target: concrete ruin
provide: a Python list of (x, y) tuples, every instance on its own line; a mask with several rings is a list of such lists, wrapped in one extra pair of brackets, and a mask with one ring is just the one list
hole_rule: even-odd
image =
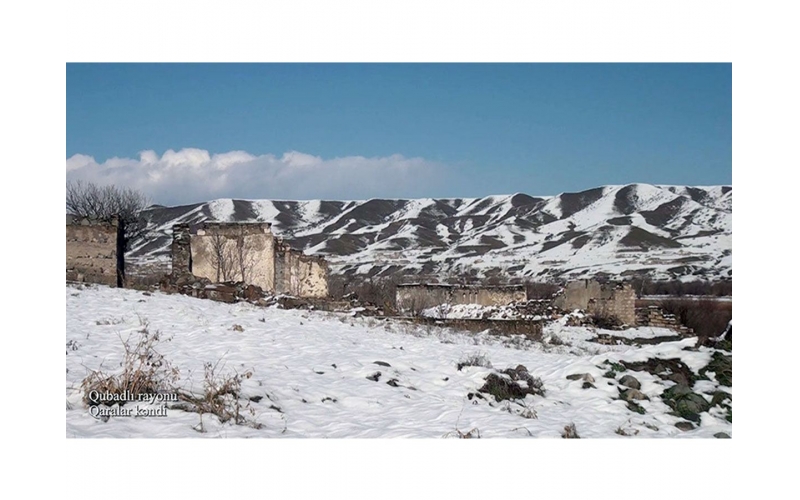
[(425, 309), (443, 304), (475, 304), (487, 306), (498, 306), (527, 300), (527, 295), (524, 286), (520, 285), (504, 286), (484, 286), (462, 285), (432, 284), (405, 284), (396, 286), (396, 306), (398, 311), (407, 314), (415, 314)]
[(554, 305), (560, 309), (568, 311), (576, 309), (581, 309), (591, 314), (606, 318), (615, 318), (627, 325), (636, 325), (635, 303), (636, 297), (633, 289), (629, 283), (607, 284), (602, 284), (595, 280), (586, 279), (569, 283), (555, 300)]
[(122, 224), (115, 218), (108, 222), (91, 220), (67, 215), (66, 220), (66, 280), (100, 284), (116, 287), (123, 287), (125, 283), (124, 264), (124, 245)]
[(193, 228), (186, 224), (174, 225), (173, 230), (172, 257), (172, 274), (177, 275), (188, 273), (209, 280), (214, 283), (231, 282), (242, 282), (260, 287), (264, 292), (302, 297), (322, 298), (328, 296), (328, 282), (329, 270), (326, 261), (320, 257), (310, 256), (291, 248), (289, 244), (274, 236), (269, 223), (229, 223), (207, 222)]

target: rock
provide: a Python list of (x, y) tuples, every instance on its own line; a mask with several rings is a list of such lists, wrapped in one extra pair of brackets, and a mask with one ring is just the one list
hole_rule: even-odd
[(731, 439), (731, 436), (724, 432), (720, 432), (715, 434), (714, 435), (715, 438), (724, 439)]
[(255, 285), (247, 285), (242, 291), (242, 295), (246, 300), (254, 302), (262, 298), (264, 294), (262, 289)]
[(683, 417), (696, 422), (700, 421), (699, 413), (709, 410), (709, 403), (700, 395), (693, 393), (678, 401), (675, 410)]
[(388, 363), (383, 361), (374, 361), (373, 364), (386, 367), (390, 367), (392, 366)]
[(676, 385), (663, 392), (661, 396), (662, 400), (682, 417), (686, 419), (696, 422), (700, 421), (699, 413), (706, 411), (710, 408), (710, 405), (704, 397), (691, 391), (690, 387), (683, 385)]
[(366, 377), (369, 381), (370, 380), (377, 382), (381, 376), (383, 374), (380, 372), (375, 372), (375, 373), (371, 375)]
[(647, 396), (640, 391), (636, 389), (628, 389), (622, 392), (621, 392), (620, 396), (624, 401), (629, 402), (635, 400), (650, 400)]
[(630, 375), (624, 375), (619, 381), (620, 384), (635, 390), (642, 388), (640, 382), (634, 377)]
[(711, 362), (705, 367), (700, 369), (699, 373), (702, 377), (707, 372), (714, 372), (717, 380), (722, 385), (732, 387), (732, 356), (726, 355), (719, 351), (713, 353)]
[(724, 407), (730, 405), (724, 405), (726, 400), (732, 400), (732, 396), (730, 393), (723, 391), (717, 391), (713, 393), (712, 400), (710, 404), (711, 407), (717, 406)]
[(594, 378), (591, 374), (587, 373), (575, 373), (577, 374), (572, 374), (567, 376), (566, 378), (573, 381), (580, 380), (591, 383), (595, 382)]
[(588, 382), (584, 382), (582, 386), (582, 389), (595, 389), (596, 387), (591, 383), (587, 381)]
[(676, 399), (685, 396), (689, 394), (693, 394), (690, 387), (684, 384), (678, 384), (664, 391), (662, 395), (662, 399), (666, 398), (669, 399)]
[(665, 380), (669, 380), (674, 382), (679, 385), (689, 386), (689, 381), (684, 374), (680, 373), (674, 373), (665, 377)]
[(683, 431), (689, 431), (694, 429), (695, 427), (691, 422), (685, 421), (681, 421), (675, 424), (675, 426), (679, 429)]
[(619, 361), (625, 368), (635, 371), (646, 371), (665, 380), (676, 380), (672, 377), (677, 374), (683, 375), (681, 382), (675, 382), (686, 385), (691, 385), (696, 378), (694, 372), (684, 363), (678, 358), (661, 359), (659, 358), (650, 358), (645, 362), (633, 362)]
[[(497, 402), (509, 399), (524, 399), (528, 394), (544, 396), (546, 391), (540, 378), (531, 376), (523, 365), (519, 365), (514, 369), (507, 369), (500, 372), (502, 374), (508, 375), (508, 378), (504, 377), (497, 373), (490, 373), (485, 379), (485, 383), (478, 391), (493, 395)], [(525, 387), (519, 384), (520, 380), (525, 382)]]
[(391, 379), (386, 383), (389, 385), (393, 387), (397, 387), (399, 386), (398, 381), (397, 379)]
[(639, 414), (645, 414), (646, 412), (643, 407), (633, 401), (629, 401), (627, 404), (627, 408), (631, 411), (635, 412)]

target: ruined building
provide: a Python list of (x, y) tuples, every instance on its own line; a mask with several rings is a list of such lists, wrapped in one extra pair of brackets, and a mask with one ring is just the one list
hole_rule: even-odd
[(634, 290), (629, 283), (607, 284), (602, 284), (595, 280), (586, 279), (571, 282), (564, 288), (563, 293), (555, 299), (554, 305), (563, 310), (581, 309), (601, 317), (615, 317), (625, 324), (630, 325), (636, 325), (635, 303), (636, 299)]
[(124, 286), (124, 258), (123, 227), (116, 217), (109, 222), (77, 218), (71, 215), (66, 215), (66, 281), (73, 281), (95, 283), (116, 287)]
[(328, 297), (328, 271), (327, 261), (320, 257), (310, 256), (291, 248), (286, 242), (274, 236), (269, 223), (229, 223), (207, 222), (195, 227), (182, 223), (173, 227), (172, 260), (172, 274), (190, 273), (198, 277), (206, 278), (215, 283), (230, 281), (243, 282), (261, 287), (265, 292), (303, 297)]
[(496, 306), (527, 300), (525, 288), (521, 285), (507, 286), (482, 286), (435, 284), (406, 284), (396, 286), (396, 303), (398, 311), (405, 313), (417, 313), (425, 309), (443, 304), (477, 304), (487, 306)]

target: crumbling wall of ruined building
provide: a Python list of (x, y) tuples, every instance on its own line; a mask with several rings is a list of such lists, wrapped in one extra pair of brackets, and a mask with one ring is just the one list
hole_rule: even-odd
[(478, 288), (476, 301), (475, 303), (486, 306), (495, 306), (506, 305), (515, 302), (523, 302), (527, 300), (527, 295), (524, 286), (498, 286), (496, 287), (482, 287)]
[(437, 284), (407, 284), (397, 286), (395, 299), (398, 310), (404, 313), (417, 313), (423, 310), (443, 304), (475, 304), (487, 306), (496, 306), (525, 301), (527, 297), (524, 287), (520, 286), (489, 286), (485, 287)]
[(173, 237), (171, 248), (172, 266), (172, 274), (177, 276), (192, 273), (191, 240), (190, 228), (189, 224), (177, 224), (172, 227)]
[(275, 241), (275, 293), (301, 297), (324, 298), (329, 296), (329, 270), (327, 262), (320, 257), (305, 255), (300, 251), (291, 248), (289, 244), (280, 240)]
[[(402, 313), (415, 315), (424, 310), (442, 304), (449, 303), (453, 300), (452, 291), (449, 287), (437, 286), (433, 286), (422, 284), (397, 285), (395, 299), (397, 310)], [(462, 298), (462, 300), (467, 300), (466, 292)]]
[(554, 300), (554, 305), (563, 310), (581, 309), (591, 314), (607, 318), (615, 317), (624, 324), (631, 325), (636, 325), (635, 304), (635, 292), (629, 283), (602, 284), (595, 280), (579, 280), (567, 284), (562, 293)]
[[(206, 278), (215, 283), (233, 281), (256, 285), (266, 291), (275, 290), (275, 265), (274, 238), (269, 223), (231, 223), (205, 222), (198, 227), (195, 234), (190, 234), (189, 253), (191, 273), (196, 276)], [(181, 256), (178, 261), (185, 262), (185, 256)]]
[(661, 307), (657, 305), (649, 305), (642, 307), (636, 308), (636, 321), (637, 325), (672, 329), (681, 333), (688, 334), (693, 333), (693, 330), (681, 324), (677, 317), (673, 314), (665, 313)]
[(84, 218), (80, 219), (73, 216), (67, 215), (66, 232), (66, 280), (102, 284), (114, 287), (124, 287), (124, 245), (122, 224), (115, 218), (109, 222), (93, 221)]

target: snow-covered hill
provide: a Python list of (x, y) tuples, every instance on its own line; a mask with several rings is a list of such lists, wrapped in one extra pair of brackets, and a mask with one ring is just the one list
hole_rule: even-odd
[[(604, 345), (589, 340), (601, 333), (632, 339), (674, 335), (668, 330), (646, 327), (615, 332), (565, 326), (567, 318), (545, 326), (543, 343), (516, 337), (500, 337), (341, 313), (263, 308), (248, 303), (228, 304), (181, 296), (104, 287), (105, 286), (66, 286), (66, 437), (311, 437), (315, 438), (374, 437), (457, 437), (471, 433), (472, 437), (495, 438), (557, 437), (572, 423), (581, 437), (625, 438), (658, 437), (711, 437), (723, 433), (732, 436), (732, 388), (712, 372), (699, 377), (718, 352), (706, 347), (693, 348), (696, 338), (645, 345)], [(153, 412), (147, 416), (113, 416), (106, 421), (94, 418), (83, 401), (82, 381), (95, 370), (107, 375), (121, 375), (125, 358), (124, 340), (134, 347), (143, 328), (160, 337), (153, 350), (164, 357), (146, 357), (146, 369), (177, 379), (170, 386), (195, 395), (208, 389), (207, 367), (212, 367), (217, 378), (240, 374), (243, 382), (231, 402), (241, 404), (242, 425), (220, 421), (215, 415), (170, 407), (158, 417), (162, 404), (137, 403), (101, 407), (106, 411)], [(476, 395), (491, 374), (520, 366), (542, 383), (543, 392), (500, 401)], [(692, 371), (690, 396), (704, 405), (693, 415), (694, 425), (675, 414), (662, 395), (677, 388), (678, 372), (668, 376), (661, 366), (648, 371), (628, 370), (622, 365), (653, 360)]]
[(397, 272), (443, 276), (471, 274), (483, 277), (497, 275), (541, 280), (564, 277), (572, 278), (603, 273), (617, 277), (646, 273), (656, 279), (732, 278), (732, 186), (697, 187), (632, 184), (600, 187), (577, 193), (568, 193), (547, 197), (534, 197), (522, 194), (463, 199), (375, 199), (364, 201), (290, 201), (221, 199), (189, 206), (152, 208), (151, 238), (135, 247), (127, 256), (134, 262), (168, 260), (172, 224), (183, 222), (196, 223), (204, 220), (272, 222), (274, 232), (293, 242), (294, 247), (329, 258), (333, 272), (369, 276), (384, 276)]

